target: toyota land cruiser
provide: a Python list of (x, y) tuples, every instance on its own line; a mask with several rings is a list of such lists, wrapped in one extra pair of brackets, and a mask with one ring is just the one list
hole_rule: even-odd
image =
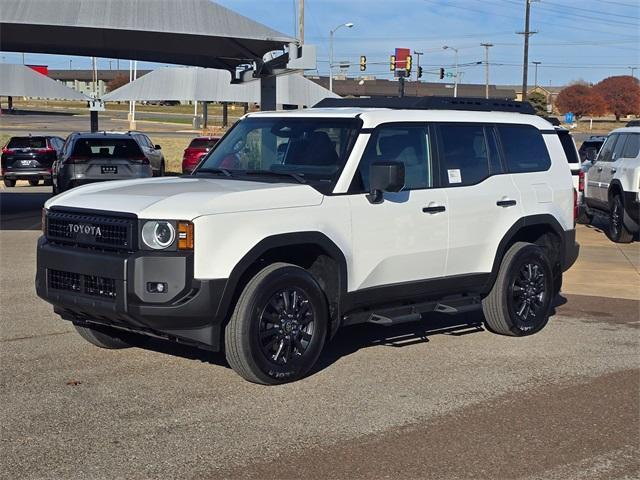
[(482, 307), (488, 329), (500, 334), (525, 337), (545, 327), (564, 272), (573, 264), (579, 251), (575, 238), (575, 192), (562, 144), (552, 125), (534, 114), (529, 104), (507, 101), (427, 97), (324, 100), (314, 109), (302, 111), (250, 113), (234, 125), (190, 176), (122, 181), (81, 186), (47, 201), (43, 215), (44, 234), (38, 241), (37, 292), (88, 341), (104, 349), (131, 346), (133, 333), (158, 337), (224, 353), (231, 367), (247, 380), (268, 385), (300, 379), (314, 365), (324, 346), (342, 326), (368, 322), (385, 326), (420, 319), (425, 312), (453, 313)]

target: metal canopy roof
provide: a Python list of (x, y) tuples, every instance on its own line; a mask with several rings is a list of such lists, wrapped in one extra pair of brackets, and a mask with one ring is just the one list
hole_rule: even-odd
[(0, 11), (0, 43), (4, 51), (11, 51), (107, 57), (219, 68), (233, 70), (237, 65), (261, 59), (267, 52), (280, 49), (294, 39), (208, 0), (2, 0)]
[(89, 97), (58, 82), (23, 65), (7, 64), (0, 64), (0, 96), (20, 96), (70, 100), (89, 100)]
[[(103, 97), (104, 101), (147, 100), (172, 100), (239, 102), (260, 103), (260, 81), (253, 81), (241, 84), (230, 84), (231, 77), (228, 71), (211, 69), (195, 68), (158, 68), (157, 69), (130, 83), (125, 85)], [(325, 98), (339, 98), (335, 94), (298, 74), (277, 76), (276, 103), (283, 104), (312, 106)]]

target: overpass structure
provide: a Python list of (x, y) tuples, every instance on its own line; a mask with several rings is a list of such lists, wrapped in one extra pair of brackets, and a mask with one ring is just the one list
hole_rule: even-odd
[[(274, 109), (276, 104), (276, 87), (275, 75), (300, 59), (301, 50), (295, 39), (208, 0), (2, 0), (0, 11), (0, 43), (5, 51), (91, 56), (137, 60), (224, 69), (230, 71), (232, 81), (241, 82), (248, 76), (238, 73), (243, 69), (252, 71), (249, 76), (261, 80), (261, 104), (264, 109)], [(270, 60), (265, 56), (271, 52), (276, 52)]]

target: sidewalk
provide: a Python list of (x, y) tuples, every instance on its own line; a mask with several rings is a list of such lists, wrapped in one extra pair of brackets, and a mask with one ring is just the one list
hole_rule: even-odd
[(578, 260), (570, 270), (564, 273), (562, 293), (627, 299), (640, 300), (640, 241), (629, 244), (617, 244), (608, 239), (603, 229), (607, 227), (605, 222), (595, 218), (594, 225), (577, 225), (577, 239), (580, 244), (580, 254)]

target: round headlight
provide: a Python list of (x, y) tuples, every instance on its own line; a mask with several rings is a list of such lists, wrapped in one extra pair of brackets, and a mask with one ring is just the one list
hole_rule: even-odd
[(172, 245), (175, 239), (175, 229), (171, 223), (164, 221), (150, 221), (145, 223), (142, 229), (142, 239), (145, 245), (153, 249), (164, 249)]

